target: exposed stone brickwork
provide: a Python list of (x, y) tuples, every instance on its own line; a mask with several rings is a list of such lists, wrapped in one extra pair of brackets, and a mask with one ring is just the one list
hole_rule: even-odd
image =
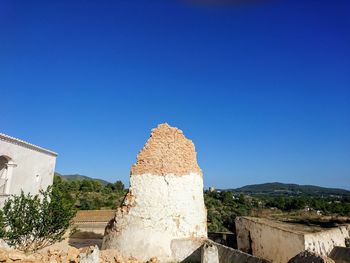
[(153, 129), (150, 137), (144, 147), (137, 156), (137, 162), (131, 167), (131, 175), (139, 175), (149, 173), (149, 174), (160, 175), (172, 174), (181, 176), (182, 175), (186, 175), (190, 173), (196, 173), (202, 175), (202, 172), (197, 162), (195, 147), (192, 141), (186, 138), (180, 129), (172, 127), (165, 123), (166, 124), (159, 124), (157, 128)]
[[(124, 200), (122, 206), (118, 208), (114, 219), (110, 221), (106, 228), (102, 246), (102, 249), (115, 249), (126, 257), (134, 257), (141, 261), (145, 261), (155, 256), (162, 262), (182, 261), (201, 245), (202, 241), (207, 238), (207, 219), (203, 193), (203, 181), (202, 172), (197, 164), (195, 148), (192, 142), (186, 138), (180, 130), (166, 124), (162, 124), (153, 130), (150, 138), (139, 154), (136, 163), (131, 170), (129, 191)], [(173, 252), (178, 251), (177, 246), (181, 248), (182, 253)]]

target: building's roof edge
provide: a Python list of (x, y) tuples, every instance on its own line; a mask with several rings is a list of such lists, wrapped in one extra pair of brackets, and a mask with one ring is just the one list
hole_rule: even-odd
[(0, 140), (9, 142), (26, 148), (40, 152), (51, 155), (56, 157), (58, 155), (57, 153), (52, 151), (38, 146), (30, 143), (8, 135), (1, 133), (0, 134)]
[[(313, 234), (322, 232), (328, 229), (320, 227), (317, 227), (305, 226), (290, 222), (285, 222), (272, 219), (264, 218), (260, 218), (248, 216), (241, 216), (236, 218), (242, 218), (251, 222), (268, 226), (286, 232), (293, 233), (299, 235)], [(335, 226), (333, 229), (336, 228)]]

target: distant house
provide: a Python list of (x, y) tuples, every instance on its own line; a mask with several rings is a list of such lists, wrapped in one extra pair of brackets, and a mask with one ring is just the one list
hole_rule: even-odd
[(45, 189), (52, 184), (54, 173), (57, 154), (51, 151), (13, 137), (0, 133), (0, 205), (1, 207), (8, 196), (20, 194), (22, 189), (25, 193), (37, 194), (41, 189)]

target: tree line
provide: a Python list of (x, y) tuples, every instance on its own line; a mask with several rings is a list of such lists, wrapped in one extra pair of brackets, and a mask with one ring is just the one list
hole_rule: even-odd
[(87, 179), (79, 180), (74, 180), (70, 181), (62, 179), (59, 175), (54, 177), (53, 187), (63, 193), (64, 193), (66, 199), (74, 202), (76, 209), (81, 210), (88, 210), (111, 209), (116, 209), (121, 203), (126, 193), (126, 190), (123, 183), (121, 181), (117, 181), (114, 183), (109, 183), (103, 186), (99, 181)]
[[(339, 198), (330, 196), (311, 196), (307, 195), (295, 196), (278, 196), (266, 194), (264, 195), (250, 195), (228, 191), (212, 191), (214, 192), (204, 191), (204, 197), (205, 203), (208, 213), (208, 230), (212, 232), (221, 232), (234, 231), (234, 221), (237, 216), (243, 216), (256, 215), (258, 211), (268, 210), (287, 214), (296, 211), (311, 211), (318, 212), (323, 215), (335, 215), (350, 216), (350, 197)], [(81, 210), (116, 209), (122, 202), (127, 191), (123, 183), (120, 181), (103, 185), (98, 181), (88, 179), (67, 181), (58, 176), (55, 176), (53, 187), (65, 195), (65, 199), (69, 200), (74, 203), (75, 209)]]

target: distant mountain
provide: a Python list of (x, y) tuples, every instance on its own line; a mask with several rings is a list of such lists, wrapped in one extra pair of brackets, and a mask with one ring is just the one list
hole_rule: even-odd
[(63, 180), (72, 181), (78, 180), (80, 181), (85, 179), (88, 180), (92, 180), (100, 182), (103, 185), (105, 185), (109, 183), (109, 182), (102, 179), (93, 178), (86, 176), (77, 174), (69, 175), (62, 175), (56, 172), (55, 171), (55, 176), (60, 176)]
[(350, 196), (350, 191), (342, 189), (332, 188), (327, 188), (318, 186), (310, 185), (287, 184), (283, 183), (273, 182), (274, 183), (269, 183), (249, 185), (234, 189), (229, 189), (230, 191), (249, 194), (262, 194), (285, 195), (325, 195), (330, 196), (328, 195), (343, 196)]

